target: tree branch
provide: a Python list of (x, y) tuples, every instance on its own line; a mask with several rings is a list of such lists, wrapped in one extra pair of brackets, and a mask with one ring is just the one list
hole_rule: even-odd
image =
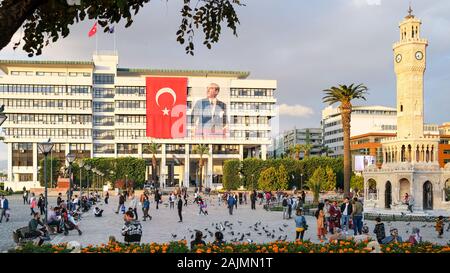
[(7, 46), (11, 40), (16, 31), (20, 28), (26, 19), (33, 14), (36, 9), (41, 5), (46, 3), (49, 0), (3, 0), (0, 7), (0, 46), (0, 50)]

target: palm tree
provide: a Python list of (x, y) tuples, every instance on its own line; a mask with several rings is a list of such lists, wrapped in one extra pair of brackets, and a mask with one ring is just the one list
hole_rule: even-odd
[(152, 180), (156, 185), (156, 172), (157, 162), (156, 155), (158, 152), (160, 148), (160, 144), (154, 143), (153, 141), (148, 145), (150, 146), (145, 146), (144, 151), (144, 152), (148, 152), (152, 154)]
[(298, 160), (300, 159), (300, 155), (301, 151), (303, 151), (302, 145), (298, 144), (294, 144), (296, 145), (291, 145), (289, 148), (289, 152), (292, 157), (293, 155), (295, 159)]
[(328, 157), (330, 153), (331, 154), (335, 152), (333, 150), (328, 147), (330, 146), (324, 145), (326, 146), (322, 146), (321, 149), (321, 154), (325, 153), (326, 157)]
[(200, 180), (199, 191), (202, 192), (202, 184), (203, 180), (202, 173), (202, 169), (204, 165), (203, 155), (209, 155), (209, 148), (208, 146), (204, 144), (199, 144), (201, 145), (197, 145), (193, 150), (193, 152), (200, 155), (199, 164), (199, 170)]
[(308, 143), (306, 144), (301, 144), (300, 147), (302, 152), (303, 150), (304, 154), (304, 158), (308, 158), (310, 154), (310, 152), (313, 147), (313, 145)]
[(350, 192), (351, 162), (350, 139), (351, 120), (352, 104), (351, 100), (357, 99), (361, 99), (366, 100), (365, 95), (367, 94), (368, 88), (362, 84), (356, 85), (352, 84), (348, 86), (344, 85), (339, 85), (339, 87), (332, 86), (328, 89), (324, 90), (325, 94), (323, 98), (323, 102), (331, 105), (335, 103), (340, 103), (339, 107), (341, 114), (343, 131), (344, 147), (344, 193), (348, 196)]

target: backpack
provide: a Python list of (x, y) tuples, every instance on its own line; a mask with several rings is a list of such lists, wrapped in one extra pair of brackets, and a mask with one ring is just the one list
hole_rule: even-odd
[(288, 199), (283, 199), (282, 203), (282, 207), (283, 205), (284, 207), (288, 205), (287, 200)]

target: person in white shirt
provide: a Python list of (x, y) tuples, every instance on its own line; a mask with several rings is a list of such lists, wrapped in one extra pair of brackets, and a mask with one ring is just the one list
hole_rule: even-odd
[(133, 192), (130, 198), (129, 206), (129, 210), (133, 211), (135, 218), (135, 220), (138, 220), (137, 207), (137, 203), (138, 201)]

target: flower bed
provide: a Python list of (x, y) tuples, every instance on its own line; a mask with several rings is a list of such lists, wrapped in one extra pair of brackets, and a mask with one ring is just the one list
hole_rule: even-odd
[[(127, 245), (116, 242), (94, 246), (89, 245), (81, 249), (81, 253), (193, 253), (290, 253), (369, 253), (373, 251), (372, 248), (367, 247), (368, 241), (356, 242), (351, 240), (334, 242), (321, 244), (304, 241), (287, 242), (279, 241), (265, 244), (245, 243), (240, 243), (226, 244), (220, 247), (210, 244), (197, 247), (191, 251), (185, 240), (159, 244), (155, 243), (135, 245)], [(381, 246), (381, 252), (386, 253), (450, 253), (450, 245), (439, 245), (426, 242), (418, 245), (412, 245), (409, 243), (397, 243)], [(31, 244), (27, 244), (21, 248), (10, 250), (10, 252), (23, 253), (66, 253), (72, 251), (66, 248), (66, 244), (62, 244), (54, 245), (46, 244), (39, 247)]]

